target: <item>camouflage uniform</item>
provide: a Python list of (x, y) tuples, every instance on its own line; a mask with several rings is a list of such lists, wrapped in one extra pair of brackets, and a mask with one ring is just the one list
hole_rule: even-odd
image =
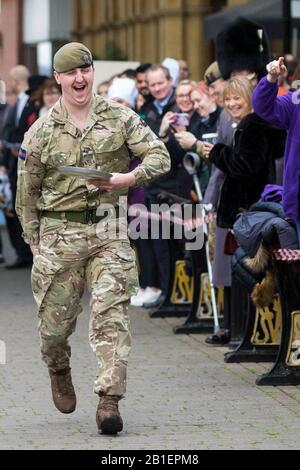
[[(139, 117), (129, 109), (101, 97), (95, 97), (85, 130), (82, 134), (68, 119), (67, 111), (60, 100), (49, 114), (38, 120), (27, 133), (20, 152), (18, 189), (16, 209), (23, 227), (25, 240), (32, 245), (39, 245), (39, 254), (35, 255), (32, 273), (32, 287), (34, 296), (39, 308), (39, 327), (42, 356), (48, 367), (59, 370), (69, 366), (70, 348), (68, 344), (68, 338), (75, 328), (77, 316), (81, 310), (80, 301), (83, 291), (85, 278), (91, 295), (91, 312), (89, 333), (90, 343), (99, 363), (99, 373), (95, 382), (95, 393), (123, 396), (125, 391), (126, 368), (131, 341), (127, 313), (130, 296), (136, 291), (137, 279), (134, 255), (128, 240), (126, 214), (112, 217), (98, 223), (85, 224), (67, 220), (66, 211), (80, 212), (90, 208), (96, 209), (108, 203), (116, 207), (119, 201), (120, 191), (108, 192), (95, 188), (82, 179), (62, 175), (56, 168), (62, 165), (90, 167), (112, 172), (127, 173), (130, 160), (130, 153), (141, 158), (142, 164), (133, 171), (137, 184), (142, 184), (168, 171), (170, 167), (170, 159), (165, 147)], [(46, 211), (58, 213), (58, 218), (48, 217)], [(110, 236), (116, 224), (118, 237)]]

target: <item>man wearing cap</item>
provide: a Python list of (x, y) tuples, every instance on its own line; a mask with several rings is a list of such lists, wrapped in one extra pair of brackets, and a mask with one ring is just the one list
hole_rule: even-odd
[[(229, 287), (231, 284), (231, 257), (224, 253), (224, 245), (228, 230), (217, 226), (216, 225), (215, 232), (213, 270), (213, 281), (214, 285), (222, 286), (224, 290), (224, 298), (227, 299), (230, 295)], [(204, 76), (204, 80), (208, 86), (210, 95), (215, 101), (218, 106), (223, 107), (223, 89), (226, 82), (222, 77), (220, 69), (217, 60), (206, 69)], [(209, 182), (205, 194), (205, 202), (212, 205), (215, 210), (217, 208), (221, 190), (225, 176), (223, 172), (214, 165), (212, 165), (211, 174)], [(231, 145), (235, 131), (234, 120), (224, 108), (220, 114), (217, 131), (218, 135), (217, 142), (227, 145)], [(226, 344), (230, 340), (228, 333), (229, 327), (228, 323), (229, 319), (225, 310), (224, 328), (220, 329), (215, 333), (207, 337), (205, 341), (209, 344)], [(197, 151), (202, 156), (203, 148), (203, 142), (197, 143)]]
[[(118, 408), (118, 401), (125, 395), (126, 381), (126, 369), (131, 340), (127, 314), (130, 296), (135, 293), (137, 285), (135, 261), (127, 236), (126, 217), (119, 204), (120, 191), (134, 185), (140, 185), (169, 171), (170, 159), (165, 147), (139, 117), (131, 110), (119, 104), (92, 93), (94, 70), (91, 52), (81, 43), (70, 43), (60, 48), (54, 58), (54, 77), (62, 89), (62, 97), (50, 111), (36, 122), (26, 135), (19, 154), (19, 182), (16, 208), (24, 231), (23, 237), (31, 247), (34, 257), (32, 276), (33, 293), (39, 308), (39, 328), (42, 356), (48, 367), (55, 406), (63, 413), (72, 413), (76, 405), (76, 397), (71, 378), (69, 359), (71, 354), (67, 339), (75, 329), (76, 319), (81, 310), (80, 302), (86, 278), (91, 297), (91, 313), (89, 335), (91, 346), (97, 357), (99, 368), (94, 389), (100, 398), (96, 416), (99, 433), (114, 434), (122, 430), (123, 424)], [(88, 180), (63, 174), (57, 169), (61, 166), (97, 168), (113, 174), (109, 180)], [(142, 161), (141, 165), (129, 173), (130, 156), (138, 156)], [(113, 210), (107, 218), (104, 205)]]
[(223, 100), (223, 91), (225, 82), (222, 76), (217, 62), (215, 61), (207, 68), (204, 74), (204, 82), (208, 85), (209, 89), (209, 94), (211, 97), (219, 107), (224, 107)]

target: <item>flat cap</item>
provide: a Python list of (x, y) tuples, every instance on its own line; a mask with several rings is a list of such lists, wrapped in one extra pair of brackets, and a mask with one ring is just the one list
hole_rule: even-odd
[(209, 86), (210, 85), (214, 82), (222, 77), (217, 61), (215, 61), (207, 68), (204, 74), (204, 79), (205, 83)]
[(87, 67), (93, 64), (92, 54), (88, 48), (84, 45), (80, 43), (75, 42), (71, 42), (63, 46), (58, 50), (54, 56), (54, 60), (53, 64), (54, 70), (60, 73), (64, 73), (73, 69), (86, 66)]

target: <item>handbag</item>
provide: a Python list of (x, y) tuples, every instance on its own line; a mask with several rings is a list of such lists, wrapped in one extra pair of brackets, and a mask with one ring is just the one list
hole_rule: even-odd
[(238, 245), (233, 232), (231, 229), (229, 229), (225, 239), (224, 246), (224, 254), (229, 255), (233, 255), (236, 251), (238, 247)]

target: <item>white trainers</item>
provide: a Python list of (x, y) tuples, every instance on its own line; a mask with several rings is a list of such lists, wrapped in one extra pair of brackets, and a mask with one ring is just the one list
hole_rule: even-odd
[(140, 287), (138, 293), (134, 296), (131, 297), (131, 299), (130, 304), (133, 306), (142, 307), (144, 303), (153, 303), (157, 301), (160, 296), (162, 292), (161, 290), (156, 290), (152, 288), (148, 287), (145, 289), (141, 289)]
[(144, 289), (139, 288), (138, 293), (135, 295), (131, 297), (130, 305), (140, 307), (142, 306), (144, 302), (143, 298), (146, 293), (146, 290)]
[(151, 304), (156, 302), (160, 296), (162, 292), (161, 290), (156, 290), (152, 288), (148, 287), (147, 286), (144, 296), (142, 298), (143, 300), (143, 304), (148, 303), (146, 304), (150, 303)]

